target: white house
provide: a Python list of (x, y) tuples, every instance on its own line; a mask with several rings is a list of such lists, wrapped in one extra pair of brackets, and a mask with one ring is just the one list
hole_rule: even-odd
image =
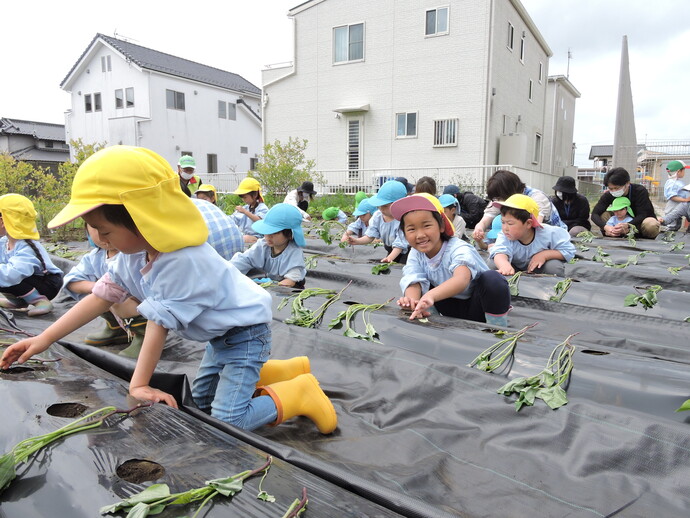
[(557, 75), (548, 77), (543, 156), (543, 162), (545, 170), (557, 175), (577, 176), (577, 168), (574, 164), (574, 147), (573, 143), (575, 102), (581, 95), (565, 75)]
[[(544, 144), (548, 62), (552, 52), (519, 0), (348, 0), (309, 0), (288, 11), (294, 23), (294, 61), (288, 66), (271, 67), (263, 71), (264, 142), (298, 137), (309, 140), (307, 154), (321, 171), (343, 171), (344, 182), (364, 183), (372, 172), (388, 170), (391, 176), (407, 169), (411, 180), (428, 173), (430, 166), (439, 180), (471, 169), (484, 177), (492, 171), (485, 166), (501, 163), (536, 172), (534, 176), (551, 176), (544, 159)], [(543, 181), (527, 180), (534, 185), (553, 185), (551, 177)]]
[(196, 157), (197, 171), (204, 181), (213, 181), (206, 174), (251, 170), (261, 152), (261, 92), (257, 87), (237, 74), (221, 70), (98, 33), (59, 86), (71, 94), (72, 108), (66, 112), (66, 131), (68, 141), (79, 138), (86, 143), (120, 144), (141, 146), (154, 150), (175, 166), (181, 155), (188, 154)]

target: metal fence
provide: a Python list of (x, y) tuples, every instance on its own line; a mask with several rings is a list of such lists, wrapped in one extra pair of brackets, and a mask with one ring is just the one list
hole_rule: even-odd
[[(551, 174), (519, 168), (511, 165), (489, 165), (481, 166), (431, 167), (423, 168), (398, 168), (347, 170), (320, 170), (315, 172), (314, 179), (322, 177), (324, 181), (314, 181), (315, 189), (319, 195), (336, 193), (353, 194), (359, 191), (375, 193), (385, 181), (401, 177), (406, 178), (408, 182), (414, 184), (423, 176), (434, 178), (440, 195), (446, 185), (457, 185), (461, 191), (471, 191), (481, 195), (485, 194), (486, 181), (495, 171), (501, 169), (515, 172), (527, 186), (550, 192), (558, 177)], [(219, 193), (233, 192), (247, 173), (217, 173), (204, 175), (203, 182), (213, 184)]]

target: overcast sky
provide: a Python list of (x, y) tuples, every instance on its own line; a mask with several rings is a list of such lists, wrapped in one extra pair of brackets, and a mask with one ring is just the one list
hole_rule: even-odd
[[(259, 87), (263, 66), (292, 60), (291, 24), (286, 15), (290, 8), (300, 4), (303, 0), (236, 0), (229, 2), (161, 0), (122, 0), (106, 3), (78, 0), (61, 3), (36, 0), (31, 2), (3, 1), (2, 79), (0, 83), (0, 116), (63, 124), (65, 110), (69, 108), (69, 97), (58, 86), (97, 32), (119, 36), (144, 46), (239, 74)], [(638, 140), (690, 139), (690, 119), (688, 115), (690, 83), (690, 0), (522, 0), (524, 5), (554, 53), (549, 65), (549, 75), (566, 75), (568, 48), (572, 54), (569, 79), (583, 96), (577, 101), (575, 117), (576, 165), (587, 166), (590, 146), (596, 144), (612, 144), (622, 36), (628, 35), (632, 87)]]

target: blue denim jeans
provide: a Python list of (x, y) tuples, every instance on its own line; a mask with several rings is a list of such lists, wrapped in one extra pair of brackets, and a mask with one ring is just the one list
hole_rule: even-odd
[(213, 339), (207, 345), (195, 379), (192, 385), (192, 395), (195, 403), (203, 411), (218, 419), (246, 430), (252, 430), (277, 420), (277, 408), (270, 395), (252, 398), (261, 368), (268, 359), (271, 347), (271, 331), (267, 324), (258, 324), (253, 326), (231, 328), (225, 335)]

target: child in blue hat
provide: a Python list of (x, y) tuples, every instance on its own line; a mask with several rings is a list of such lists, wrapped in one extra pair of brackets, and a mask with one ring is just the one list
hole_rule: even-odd
[(502, 218), (500, 214), (493, 219), (492, 223), (491, 228), (484, 236), (484, 238), (476, 239), (475, 240), (476, 245), (482, 250), (487, 250), (491, 248), (495, 243), (498, 236), (502, 230)]
[(460, 214), (460, 205), (456, 197), (450, 194), (442, 194), (438, 199), (446, 215), (453, 224), (455, 231), (455, 237), (466, 240), (465, 235), (466, 223)]
[(347, 242), (353, 245), (368, 244), (377, 239), (381, 239), (388, 255), (380, 261), (384, 263), (397, 262), (405, 265), (409, 246), (400, 227), (400, 223), (393, 216), (390, 209), (392, 203), (407, 196), (407, 188), (400, 181), (391, 180), (384, 183), (376, 194), (368, 199), (369, 204), (379, 208), (372, 217), (364, 236), (357, 238), (349, 235)]
[(376, 207), (372, 206), (367, 198), (363, 198), (359, 203), (353, 214), (357, 219), (347, 227), (346, 231), (341, 238), (341, 242), (348, 242), (348, 238), (351, 236), (358, 238), (364, 236), (372, 216), (377, 211)]
[(258, 240), (251, 248), (244, 252), (235, 254), (230, 262), (241, 272), (245, 274), (252, 269), (259, 269), (264, 271), (267, 276), (281, 285), (299, 288), (303, 288), (306, 274), (303, 251), (305, 240), (302, 228), (302, 215), (298, 207), (285, 203), (278, 203), (269, 210), (264, 218), (253, 223), (251, 228), (265, 237)]

